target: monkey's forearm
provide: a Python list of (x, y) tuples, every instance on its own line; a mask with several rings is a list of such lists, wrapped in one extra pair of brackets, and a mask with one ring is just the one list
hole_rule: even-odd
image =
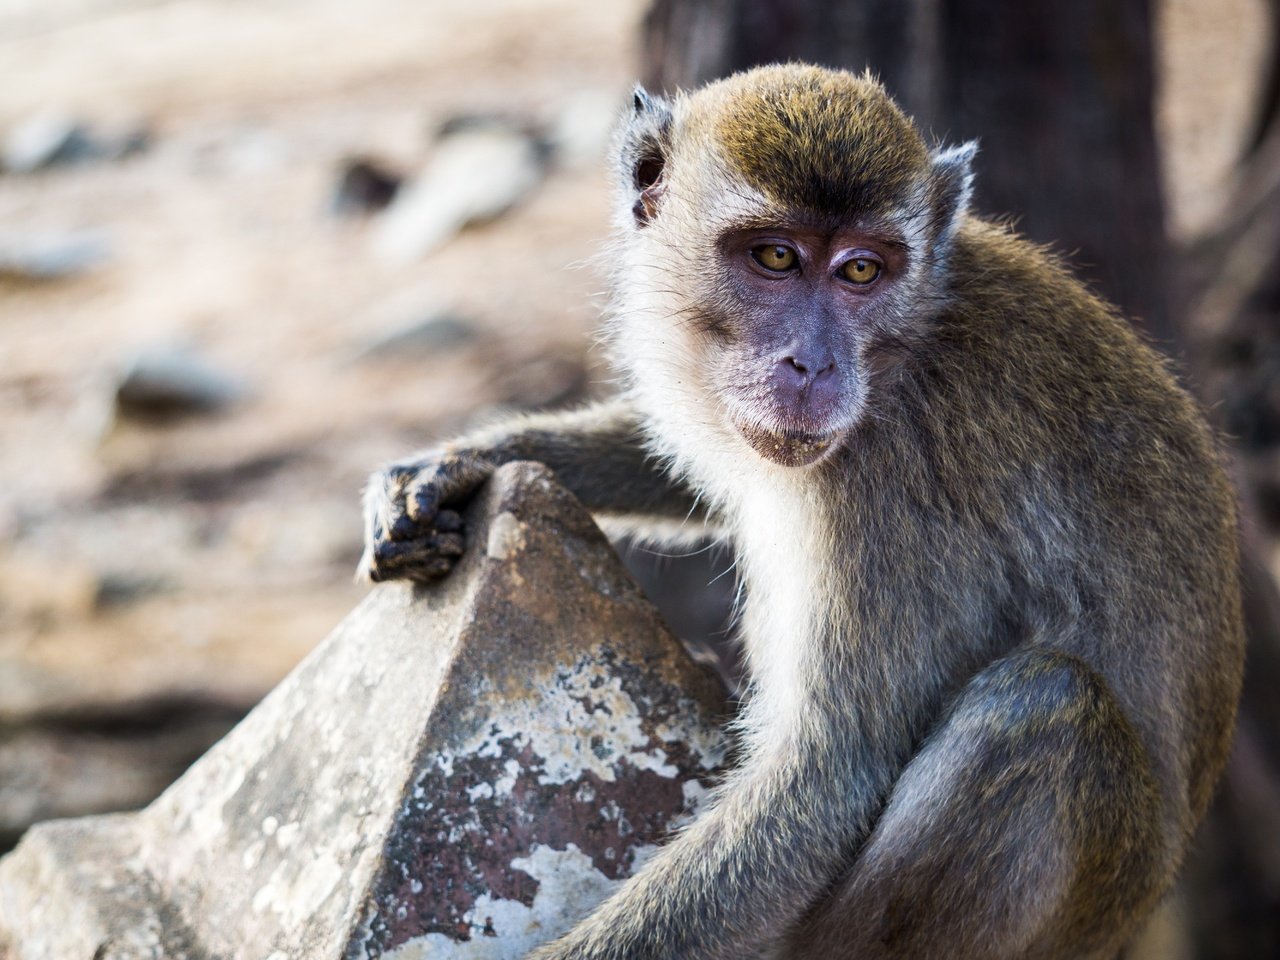
[(461, 517), (456, 513), (499, 465), (520, 459), (544, 463), (594, 513), (624, 518), (629, 527), (665, 540), (691, 540), (708, 533), (708, 519), (692, 492), (669, 476), (643, 449), (639, 424), (626, 404), (617, 400), (572, 412), (518, 417), (465, 435), (433, 450), (393, 464), (372, 476), (364, 494), (365, 546), (358, 574), (371, 581), (402, 578), (429, 582), (447, 574), (464, 548)]
[(517, 460), (541, 461), (593, 512), (632, 515), (679, 521), (688, 520), (695, 528), (707, 520), (692, 492), (667, 474), (644, 450), (639, 422), (627, 403), (617, 399), (569, 412), (533, 414), (513, 418), (463, 436), (445, 445), (446, 451), (481, 456), (494, 466)]
[(751, 763), (725, 788), (715, 806), (658, 853), (639, 874), (566, 937), (531, 954), (531, 960), (725, 960), (754, 956), (784, 935), (848, 864), (851, 851), (864, 838), (878, 794), (875, 787), (805, 751), (784, 756), (781, 751)]

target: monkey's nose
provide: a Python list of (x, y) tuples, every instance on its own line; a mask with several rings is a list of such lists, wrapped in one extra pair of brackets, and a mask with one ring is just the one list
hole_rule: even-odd
[(826, 353), (803, 353), (797, 352), (786, 356), (778, 362), (776, 374), (782, 382), (802, 392), (807, 390), (824, 380), (830, 380), (835, 371), (835, 362), (833, 357)]

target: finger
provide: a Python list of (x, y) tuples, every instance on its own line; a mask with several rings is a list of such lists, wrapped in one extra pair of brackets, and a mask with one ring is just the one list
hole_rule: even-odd
[(364, 506), (366, 542), (377, 542), (398, 529), (397, 522), (404, 516), (403, 497), (404, 488), (412, 474), (407, 467), (393, 466), (371, 476), (365, 488), (363, 500)]
[(456, 558), (463, 554), (465, 546), (463, 536), (455, 533), (440, 533), (405, 541), (383, 541), (374, 545), (373, 556), (375, 565), (384, 572), (440, 558)]
[(449, 574), (453, 568), (453, 562), (445, 558), (437, 558), (421, 565), (411, 568), (404, 573), (405, 578), (415, 582), (424, 583), (434, 582)]
[(389, 564), (381, 564), (375, 561), (365, 572), (365, 576), (370, 583), (392, 582), (398, 580), (407, 580), (415, 582), (427, 582), (439, 579), (451, 571), (455, 562), (447, 557), (418, 557)]
[(475, 454), (466, 453), (448, 457), (440, 462), (432, 473), (423, 472), (421, 481), (412, 482), (406, 490), (405, 502), (409, 516), (421, 524), (434, 525), (435, 518), (442, 505), (462, 503), (480, 486), (492, 472), (493, 465)]
[(463, 556), (465, 549), (465, 539), (462, 533), (441, 532), (434, 536), (437, 551), (443, 556), (455, 558)]
[(420, 525), (406, 514), (402, 514), (395, 519), (387, 533), (387, 537), (393, 541), (401, 541), (413, 539), (419, 537), (422, 532)]
[(406, 492), (405, 503), (407, 515), (416, 523), (421, 526), (431, 525), (435, 518), (439, 509), (440, 491), (434, 477), (420, 483), (412, 484)]
[(456, 511), (449, 509), (440, 509), (437, 513), (433, 524), (436, 530), (443, 532), (461, 532), (464, 528), (464, 522), (461, 515)]
[(370, 572), (370, 578), (374, 583), (395, 580), (408, 580), (416, 582), (431, 582), (447, 575), (454, 568), (455, 558), (429, 553), (417, 553), (399, 556), (387, 561), (375, 561)]

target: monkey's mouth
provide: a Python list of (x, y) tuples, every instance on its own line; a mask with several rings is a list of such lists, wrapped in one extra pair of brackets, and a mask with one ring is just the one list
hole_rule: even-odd
[(830, 450), (840, 437), (840, 431), (828, 433), (813, 433), (797, 431), (769, 431), (757, 426), (739, 426), (739, 431), (756, 452), (766, 459), (783, 466), (796, 467), (808, 465), (815, 462)]

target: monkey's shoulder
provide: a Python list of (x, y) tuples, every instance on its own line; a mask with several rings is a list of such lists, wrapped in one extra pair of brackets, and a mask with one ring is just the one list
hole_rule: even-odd
[(1071, 459), (1083, 470), (1114, 477), (1140, 471), (1145, 486), (1193, 470), (1225, 490), (1220, 478), (1218, 445), (1200, 407), (1179, 383), (1167, 359), (1150, 346), (1118, 310), (1092, 292), (1052, 251), (1026, 240), (1005, 227), (970, 217), (956, 236), (952, 258), (954, 285), (932, 332), (934, 350), (923, 351), (925, 376), (934, 394), (942, 393), (951, 419), (984, 425), (983, 432), (1001, 440), (1005, 455), (1020, 455), (1034, 461)]
[(1114, 307), (1095, 294), (1063, 258), (1051, 248), (1025, 238), (1005, 224), (968, 216), (955, 236), (949, 264), (953, 309), (978, 313), (986, 326), (1006, 334), (1022, 329), (1029, 333), (1068, 332), (1087, 341), (1101, 337), (1139, 343), (1129, 324)]
[(1129, 404), (1145, 400), (1165, 408), (1170, 403), (1192, 416), (1198, 417), (1165, 358), (1141, 337), (1132, 322), (1088, 287), (1055, 252), (1018, 235), (1006, 226), (969, 217), (956, 237), (952, 257), (950, 294), (935, 330), (939, 343), (968, 354), (974, 366), (998, 368), (1002, 373), (998, 383), (1027, 381), (1046, 396), (1104, 404)]

